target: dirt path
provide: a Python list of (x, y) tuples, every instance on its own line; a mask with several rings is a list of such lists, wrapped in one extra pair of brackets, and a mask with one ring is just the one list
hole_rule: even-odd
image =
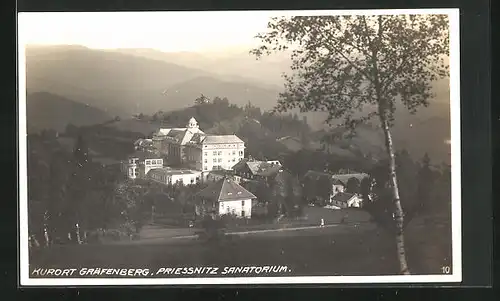
[[(359, 232), (375, 228), (375, 225), (371, 225), (364, 224), (360, 225), (356, 224), (330, 224), (322, 227), (320, 226), (312, 226), (290, 227), (275, 229), (254, 230), (246, 231), (232, 231), (225, 234), (229, 236), (238, 236), (236, 237), (261, 235), (270, 236), (310, 236), (354, 232)], [(149, 234), (149, 235), (138, 240), (123, 241), (109, 242), (109, 244), (113, 244), (128, 245), (132, 244), (136, 245), (151, 244), (162, 244), (178, 242), (184, 240), (195, 240), (198, 236), (194, 233), (196, 229), (189, 228), (187, 229), (155, 229), (156, 235)], [(180, 235), (171, 235), (176, 233)]]

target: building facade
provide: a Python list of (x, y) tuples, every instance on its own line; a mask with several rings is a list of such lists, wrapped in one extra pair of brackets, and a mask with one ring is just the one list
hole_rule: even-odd
[(199, 216), (203, 216), (215, 213), (220, 216), (225, 215), (230, 215), (239, 218), (251, 218), (252, 214), (252, 209), (256, 203), (256, 196), (241, 186), (230, 178), (224, 178), (210, 185), (195, 195), (197, 200), (196, 209), (196, 214)]
[(201, 180), (201, 172), (199, 171), (189, 170), (173, 169), (166, 167), (162, 167), (164, 168), (152, 169), (147, 173), (147, 178), (153, 181), (166, 185), (193, 185), (199, 183)]
[(185, 145), (192, 140), (193, 136), (197, 134), (204, 134), (204, 132), (199, 129), (199, 126), (195, 118), (191, 118), (185, 128), (161, 128), (155, 133), (151, 139), (154, 146), (160, 154), (164, 155), (167, 159), (169, 164), (174, 165), (180, 165), (187, 160), (186, 159), (184, 149)]
[(235, 164), (244, 158), (245, 152), (245, 146), (243, 141), (235, 135), (206, 135), (201, 134), (193, 136), (190, 142), (185, 145), (186, 162), (190, 168), (202, 171), (206, 174), (213, 170), (231, 170)]
[(156, 154), (151, 152), (140, 151), (136, 151), (134, 154), (130, 155), (126, 161), (121, 161), (121, 169), (130, 179), (145, 178), (146, 174), (152, 169), (161, 168), (163, 167), (163, 159)]

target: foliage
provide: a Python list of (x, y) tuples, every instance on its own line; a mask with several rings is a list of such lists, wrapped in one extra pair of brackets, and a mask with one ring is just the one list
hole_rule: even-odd
[(360, 193), (360, 187), (361, 183), (358, 179), (353, 177), (348, 180), (346, 184), (346, 192), (351, 193)]
[(28, 135), (28, 210), (30, 217), (29, 231), (41, 236), (46, 226), (51, 242), (58, 237), (66, 237), (67, 233), (73, 231), (76, 223), (80, 223), (81, 230), (93, 229), (105, 226), (114, 216), (113, 211), (113, 185), (120, 177), (120, 173), (91, 162), (83, 137), (77, 144), (73, 154), (66, 151), (58, 142), (53, 135)]
[(403, 233), (404, 222), (400, 199), (392, 138), (390, 128), (394, 121), (394, 115), (397, 99), (401, 101), (411, 113), (415, 113), (418, 107), (427, 106), (432, 95), (431, 90), (433, 82), (448, 75), (448, 67), (444, 62), (445, 56), (449, 55), (449, 43), (448, 20), (446, 15), (386, 15), (370, 16), (297, 16), (289, 18), (273, 18), (268, 25), (269, 32), (256, 35), (264, 44), (251, 52), (258, 57), (276, 51), (286, 50), (293, 46), (292, 55), (292, 74), (285, 75), (285, 92), (281, 93), (276, 110), (280, 112), (295, 108), (305, 111), (324, 111), (328, 113), (327, 121), (331, 124), (342, 118), (341, 125), (354, 131), (357, 125), (378, 116), (384, 135), (387, 154), (389, 158), (389, 169), (385, 170), (390, 176), (391, 198), (396, 218), (396, 240), (402, 273), (409, 274), (405, 256)]
[(277, 208), (277, 214), (284, 214), (289, 216), (293, 216), (304, 204), (302, 187), (299, 181), (299, 179), (286, 169), (281, 169), (271, 182), (271, 205), (275, 205)]
[[(377, 222), (391, 232), (395, 232), (396, 223), (394, 215), (396, 210), (392, 201), (391, 183), (389, 173), (389, 164), (387, 159), (378, 163), (369, 173), (370, 177), (362, 181), (360, 189), (364, 199), (364, 208), (370, 212), (375, 220)], [(408, 152), (404, 150), (396, 154), (396, 163), (397, 161), (396, 171), (399, 176), (399, 180), (398, 184), (401, 189), (401, 201), (404, 212), (404, 227), (410, 223), (414, 217), (422, 212), (423, 205), (425, 201), (419, 198), (416, 187), (417, 175), (418, 171)]]
[[(297, 107), (304, 111), (321, 110), (329, 113), (328, 122), (344, 117), (344, 125), (354, 125), (353, 113), (357, 110), (361, 110), (365, 104), (382, 105), (382, 112), (390, 118), (394, 112), (394, 102), (399, 98), (413, 113), (419, 105), (429, 105), (431, 83), (441, 77), (447, 76), (448, 67), (444, 65), (444, 57), (449, 53), (448, 18), (444, 15), (381, 15), (379, 16), (299, 16), (288, 18), (273, 18), (268, 27), (270, 31), (256, 36), (263, 42), (262, 46), (252, 51), (257, 57), (277, 51), (289, 49), (290, 45), (298, 46), (292, 51), (292, 56), (294, 73), (285, 77), (286, 92), (282, 93), (277, 108), (278, 112)], [(377, 110), (368, 117), (381, 113)]]
[(417, 187), (417, 195), (418, 199), (422, 202), (422, 206), (427, 210), (430, 206), (431, 199), (433, 192), (434, 181), (436, 180), (436, 176), (430, 167), (430, 159), (427, 153), (422, 159), (421, 165), (418, 172)]

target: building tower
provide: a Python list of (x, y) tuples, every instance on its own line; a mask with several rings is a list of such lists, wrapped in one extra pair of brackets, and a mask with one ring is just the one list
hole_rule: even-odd
[(187, 126), (188, 129), (198, 129), (199, 127), (199, 126), (195, 118), (193, 117), (191, 117)]

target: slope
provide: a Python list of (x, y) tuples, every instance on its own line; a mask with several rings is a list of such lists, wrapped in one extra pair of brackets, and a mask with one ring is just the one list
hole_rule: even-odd
[(38, 131), (44, 129), (52, 129), (58, 131), (63, 131), (69, 123), (78, 126), (97, 124), (110, 120), (112, 117), (102, 110), (76, 102), (61, 96), (45, 92), (38, 92), (27, 95), (27, 123), (28, 131)]
[(156, 111), (161, 103), (166, 103), (162, 93), (169, 86), (206, 74), (204, 71), (189, 68), (170, 63), (119, 53), (89, 49), (84, 47), (71, 46), (67, 47), (61, 46), (57, 47), (27, 47), (26, 63), (27, 89), (31, 92), (45, 91), (71, 98), (78, 99), (84, 97), (95, 101), (88, 104), (120, 114)]

